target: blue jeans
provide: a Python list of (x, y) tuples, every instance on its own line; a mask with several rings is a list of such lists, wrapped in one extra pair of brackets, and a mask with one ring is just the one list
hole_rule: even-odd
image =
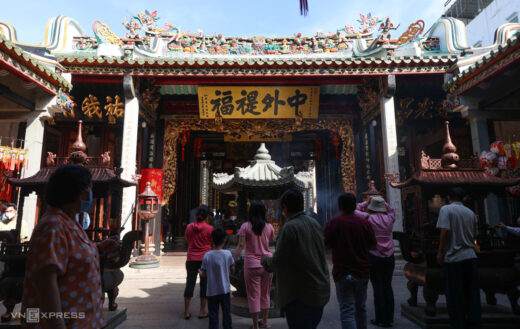
[(209, 321), (209, 329), (219, 329), (219, 306), (221, 307), (223, 316), (222, 323), (223, 329), (232, 329), (232, 323), (230, 307), (230, 293), (226, 293), (228, 294), (224, 294), (213, 296), (207, 296), (208, 301)]
[(315, 329), (318, 325), (321, 320), (323, 312), (323, 307), (318, 307), (318, 308), (309, 306), (299, 301), (295, 300), (286, 305), (284, 308), (287, 324), (289, 329)]
[(338, 302), (340, 306), (340, 316), (342, 325), (342, 329), (366, 329), (367, 325), (366, 304), (368, 279), (360, 278), (356, 278), (350, 275), (343, 277), (341, 280), (336, 282), (336, 291)]

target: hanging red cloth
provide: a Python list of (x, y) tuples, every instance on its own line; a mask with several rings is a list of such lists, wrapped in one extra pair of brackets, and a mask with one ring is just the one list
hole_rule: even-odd
[(333, 131), (330, 131), (330, 135), (332, 140), (332, 142), (335, 147), (335, 157), (337, 161), (338, 159), (338, 147), (340, 143), (339, 137), (337, 133)]

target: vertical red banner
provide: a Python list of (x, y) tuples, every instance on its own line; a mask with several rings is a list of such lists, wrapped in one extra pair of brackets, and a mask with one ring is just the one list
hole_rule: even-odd
[(162, 178), (163, 174), (162, 169), (142, 169), (141, 172), (140, 189), (139, 193), (143, 193), (147, 182), (150, 182), (152, 190), (159, 196), (159, 203), (162, 198)]

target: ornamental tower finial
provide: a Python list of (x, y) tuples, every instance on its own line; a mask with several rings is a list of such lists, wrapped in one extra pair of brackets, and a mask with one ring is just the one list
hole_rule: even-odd
[(457, 168), (457, 164), (459, 160), (459, 156), (456, 152), (456, 146), (452, 143), (449, 128), (449, 121), (446, 121), (445, 124), (446, 130), (446, 134), (445, 139), (446, 141), (442, 149), (443, 154), (442, 157), (442, 166), (445, 168), (450, 168), (452, 169)]

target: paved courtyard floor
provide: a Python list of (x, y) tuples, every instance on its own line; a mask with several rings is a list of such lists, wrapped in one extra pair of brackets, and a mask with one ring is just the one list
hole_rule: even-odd
[[(117, 302), (121, 308), (127, 308), (127, 320), (116, 329), (161, 329), (208, 328), (208, 319), (198, 319), (198, 284), (195, 291), (195, 296), (192, 301), (191, 311), (193, 315), (190, 320), (183, 320), (183, 294), (186, 276), (185, 267), (186, 256), (182, 254), (178, 256), (162, 256), (160, 260), (161, 267), (153, 269), (133, 269), (127, 266), (123, 270), (126, 278), (120, 287), (120, 292)], [(401, 304), (406, 302), (409, 296), (406, 286), (406, 279), (402, 272), (405, 261), (397, 260), (393, 280), (393, 284), (395, 299), (395, 328), (419, 328), (414, 323), (401, 316)], [(325, 309), (319, 328), (334, 329), (340, 329), (339, 310), (333, 282), (331, 282), (331, 298)], [(249, 329), (252, 324), (251, 319), (232, 315), (234, 329)], [(369, 283), (368, 290), (367, 308), (369, 320), (374, 318), (373, 293)], [(279, 318), (270, 320), (273, 329), (287, 328), (285, 319)], [(497, 295), (498, 303), (505, 306), (510, 307), (505, 295)], [(424, 303), (421, 288), (419, 294), (419, 303)], [(445, 304), (444, 296), (440, 296), (438, 305)], [(0, 312), (4, 313), (5, 309), (0, 302)], [(19, 320), (13, 320), (12, 324), (19, 323)], [(378, 328), (369, 324), (367, 328)], [(19, 303), (14, 311), (19, 311)], [(480, 301), (485, 301), (483, 294)], [(107, 305), (105, 300), (105, 310)]]
[[(193, 315), (190, 320), (183, 320), (183, 295), (186, 274), (184, 265), (186, 256), (161, 256), (161, 267), (155, 269), (137, 270), (128, 267), (124, 267), (125, 279), (120, 288), (120, 294), (118, 300), (120, 307), (127, 307), (128, 319), (117, 329), (202, 328), (206, 329), (208, 325), (208, 319), (198, 319), (198, 285), (195, 291), (195, 296), (192, 302), (191, 311)], [(401, 315), (400, 303), (405, 303), (409, 295), (406, 286), (406, 280), (401, 271), (405, 261), (397, 261), (393, 282), (396, 303), (395, 316), (395, 328), (419, 328)], [(331, 283), (331, 299), (325, 308), (323, 317), (319, 327), (330, 329), (341, 328), (339, 317), (339, 311), (333, 283)], [(233, 328), (251, 328), (251, 319), (233, 315)], [(367, 303), (368, 319), (374, 319), (373, 295), (370, 283)], [(286, 328), (285, 318), (271, 319), (272, 329)], [(439, 297), (438, 305), (444, 303), (444, 296)], [(419, 302), (424, 303), (421, 290)], [(378, 328), (374, 326), (369, 324), (369, 328)]]

